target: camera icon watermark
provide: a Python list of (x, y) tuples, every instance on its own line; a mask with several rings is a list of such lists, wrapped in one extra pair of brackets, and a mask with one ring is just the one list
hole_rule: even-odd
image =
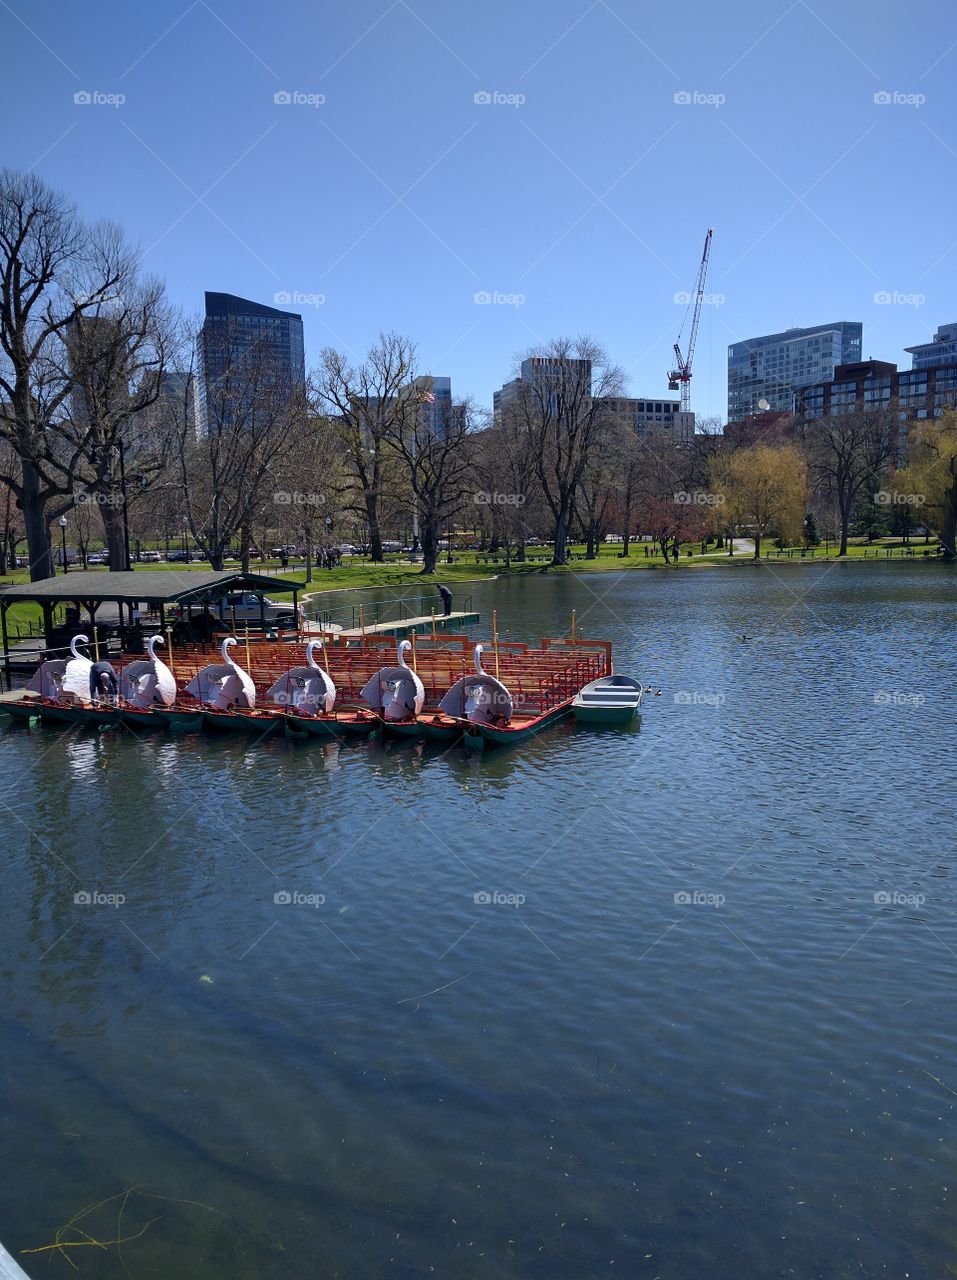
[(912, 506), (919, 507), (926, 504), (926, 495), (913, 493), (902, 493), (895, 491), (878, 490), (873, 496), (873, 503), (882, 506)]
[(272, 496), (273, 504), (287, 506), (316, 506), (323, 505), (326, 500), (324, 494), (310, 493), (304, 493), (296, 491), (276, 491)]
[(523, 506), (526, 501), (526, 495), (522, 494), (481, 491), (476, 491), (473, 496), (473, 502), (477, 505), (504, 506)]
[(726, 699), (724, 694), (710, 692), (679, 690), (673, 696), (674, 705), (703, 706), (715, 708), (725, 705)]
[(521, 93), (505, 93), (498, 91), (478, 91), (473, 96), (473, 104), (478, 105), (507, 106), (515, 108), (521, 107), (527, 100), (526, 95)]
[(109, 906), (115, 909), (124, 904), (127, 897), (121, 893), (105, 893), (98, 891), (81, 890), (74, 893), (73, 898), (74, 905), (85, 906)]
[(290, 305), (319, 307), (326, 303), (326, 295), (315, 292), (309, 292), (281, 290), (274, 293), (273, 303), (277, 306), (286, 306)]
[(723, 505), (727, 499), (724, 494), (697, 491), (693, 492), (679, 491), (673, 495), (674, 502), (682, 505), (709, 506), (713, 507)]
[(675, 105), (682, 105), (705, 106), (717, 109), (724, 105), (727, 100), (725, 95), (720, 93), (708, 93), (697, 90), (684, 90), (673, 93), (673, 101)]
[(918, 109), (926, 103), (926, 95), (919, 93), (913, 93), (883, 90), (873, 93), (873, 101), (875, 105), (882, 105), (905, 106)]
[(106, 93), (99, 91), (78, 91), (73, 94), (73, 101), (75, 105), (109, 106), (117, 109), (126, 102), (126, 96), (121, 93)]
[(523, 905), (527, 900), (526, 895), (519, 893), (510, 893), (498, 891), (479, 891), (473, 894), (473, 902), (477, 905), (502, 905), (517, 908)]
[(874, 293), (873, 302), (877, 305), (897, 305), (917, 307), (923, 306), (926, 302), (926, 295), (919, 293), (907, 293), (895, 290), (895, 291), (880, 290)]
[(927, 700), (926, 695), (918, 693), (912, 693), (899, 691), (878, 691), (873, 696), (873, 705), (918, 708), (925, 706)]
[(312, 92), (305, 92), (297, 90), (284, 90), (273, 93), (273, 104), (278, 105), (284, 105), (307, 106), (317, 108), (325, 104), (326, 98), (324, 94)]
[[(702, 293), (701, 301), (703, 306), (712, 306), (716, 308), (724, 305), (727, 300), (726, 295), (719, 293)], [(673, 298), (675, 305), (690, 305), (696, 296), (685, 289), (674, 292)]]
[(709, 906), (715, 908), (721, 908), (726, 902), (726, 895), (719, 893), (711, 893), (698, 890), (691, 891), (678, 891), (673, 896), (674, 905), (683, 906)]
[(526, 296), (522, 293), (508, 293), (497, 291), (480, 290), (473, 294), (473, 303), (477, 305), (502, 305), (516, 307), (522, 306), (526, 301)]
[(894, 889), (874, 892), (873, 899), (875, 904), (880, 906), (887, 905), (921, 907), (926, 903), (926, 895), (919, 892), (907, 892)]
[(326, 903), (325, 895), (320, 893), (303, 893), (297, 890), (281, 890), (273, 894), (273, 904), (280, 905), (309, 906), (316, 908)]

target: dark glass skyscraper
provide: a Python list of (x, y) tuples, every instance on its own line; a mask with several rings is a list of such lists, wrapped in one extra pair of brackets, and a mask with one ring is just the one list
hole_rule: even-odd
[(737, 342), (728, 347), (728, 421), (735, 422), (760, 411), (792, 411), (798, 389), (832, 379), (836, 366), (861, 360), (862, 326), (858, 321), (837, 323), (794, 329)]
[(298, 314), (283, 311), (226, 293), (205, 292), (205, 317), (201, 337), (201, 358), (206, 403), (211, 403), (216, 385), (228, 374), (235, 380), (243, 361), (248, 359), (250, 366), (267, 362), (274, 380), (288, 384), (290, 395), (301, 393), (305, 382), (305, 362), (302, 317)]

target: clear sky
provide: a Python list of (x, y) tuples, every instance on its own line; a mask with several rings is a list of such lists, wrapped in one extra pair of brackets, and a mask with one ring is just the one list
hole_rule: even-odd
[[(692, 289), (706, 227), (715, 226), (712, 266), (696, 356), (691, 404), (701, 416), (726, 413), (726, 344), (792, 326), (847, 319), (864, 323), (864, 355), (910, 364), (901, 347), (928, 340), (939, 323), (957, 320), (956, 134), (957, 20), (952, 3), (777, 0), (646, 4), (627, 0), (483, 0), (358, 0), (336, 5), (302, 0), (157, 0), (153, 3), (0, 0), (5, 163), (34, 170), (71, 195), (86, 215), (113, 217), (144, 248), (147, 267), (166, 278), (175, 303), (198, 314), (204, 289), (228, 291), (267, 303), (286, 294), (304, 318), (308, 362), (328, 343), (359, 356), (381, 328), (414, 336), (425, 368), (487, 405), (522, 351), (553, 336), (592, 333), (627, 370), (632, 394), (662, 395), (685, 308), (675, 296)], [(126, 100), (74, 102), (78, 92)]]

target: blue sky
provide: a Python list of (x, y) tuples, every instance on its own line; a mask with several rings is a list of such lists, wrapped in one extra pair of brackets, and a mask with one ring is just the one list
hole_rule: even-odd
[[(561, 0), (468, 5), (428, 0), (353, 0), (352, 4), (186, 0), (145, 4), (4, 1), (0, 5), (6, 164), (34, 170), (71, 195), (86, 215), (114, 217), (144, 249), (146, 266), (166, 278), (175, 303), (198, 314), (204, 289), (228, 291), (269, 303), (277, 296), (300, 296), (309, 362), (329, 343), (359, 356), (380, 329), (396, 329), (417, 339), (423, 369), (452, 376), (454, 390), (488, 404), (521, 352), (553, 336), (589, 332), (626, 368), (633, 394), (662, 395), (684, 306), (674, 298), (692, 287), (706, 227), (715, 226), (712, 266), (696, 356), (692, 402), (699, 415), (725, 414), (727, 343), (791, 326), (846, 319), (865, 323), (864, 354), (910, 366), (901, 347), (929, 339), (938, 324), (957, 319), (957, 226), (955, 222), (957, 34), (952, 5), (744, 0), (718, 5)], [(73, 101), (76, 93), (124, 97), (123, 103)]]

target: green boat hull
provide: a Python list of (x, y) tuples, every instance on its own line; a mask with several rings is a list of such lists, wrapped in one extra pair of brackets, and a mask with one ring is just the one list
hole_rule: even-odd
[(153, 713), (162, 724), (174, 731), (181, 732), (201, 730), (203, 725), (203, 714), (201, 710), (170, 708), (157, 708)]
[(55, 706), (42, 703), (38, 710), (40, 716), (43, 721), (61, 724), (79, 724), (84, 722), (81, 716), (79, 707)]
[(311, 736), (330, 738), (341, 738), (348, 735), (359, 736), (370, 736), (379, 729), (380, 723), (377, 718), (369, 717), (361, 720), (341, 719), (334, 716), (323, 717), (298, 716), (293, 713), (287, 713), (284, 717), (284, 728), (287, 737), (298, 739)]
[(119, 722), (132, 730), (154, 730), (169, 727), (157, 714), (155, 710), (132, 711), (127, 708), (121, 708), (119, 712)]
[(499, 728), (484, 724), (473, 724), (464, 736), (466, 745), (474, 746), (474, 737), (480, 737), (482, 747), (490, 745), (500, 746), (513, 745), (524, 741), (541, 731), (552, 726), (571, 713), (571, 701), (557, 707), (543, 715), (521, 726), (509, 728)]
[(4, 701), (0, 703), (0, 712), (23, 724), (39, 717), (39, 701), (32, 699), (24, 699), (20, 701), (12, 702)]
[(202, 713), (203, 727), (214, 734), (225, 733), (246, 733), (264, 737), (269, 735), (281, 727), (282, 717), (279, 713), (274, 716), (264, 715), (258, 716), (232, 712), (216, 712), (207, 710)]
[(599, 705), (587, 705), (573, 707), (576, 722), (588, 725), (611, 726), (619, 726), (628, 724), (636, 717), (638, 707), (603, 707)]

